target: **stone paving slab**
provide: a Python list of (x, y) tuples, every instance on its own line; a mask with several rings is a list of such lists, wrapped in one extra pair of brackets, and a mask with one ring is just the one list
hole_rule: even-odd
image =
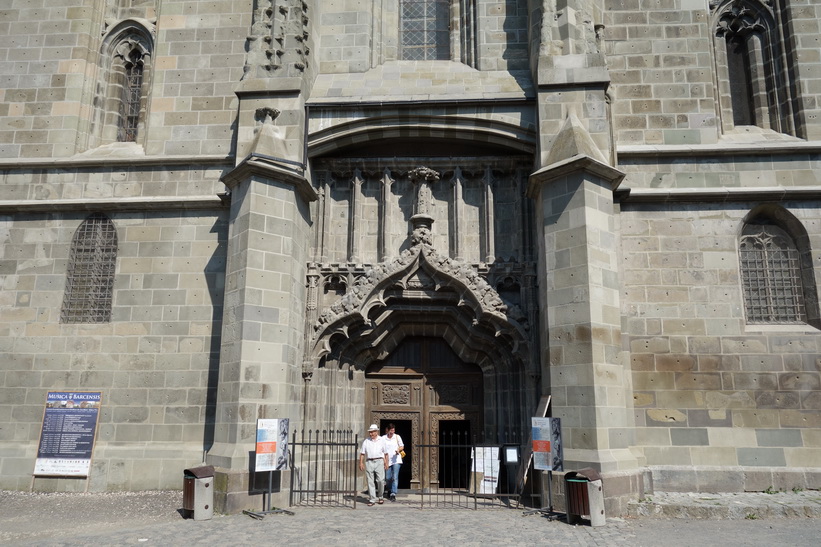
[[(821, 518), (767, 518), (726, 520), (722, 521), (685, 518), (608, 518), (605, 526), (573, 525), (538, 514), (526, 515), (523, 509), (505, 508), (476, 510), (458, 509), (420, 509), (416, 503), (388, 503), (372, 507), (360, 504), (355, 508), (292, 507), (293, 515), (273, 514), (258, 520), (245, 515), (216, 516), (204, 522), (180, 517), (181, 493), (164, 491), (140, 493), (56, 494), (0, 492), (0, 544), (57, 546), (80, 545), (243, 545), (268, 543), (307, 546), (382, 546), (388, 543), (409, 543), (415, 545), (527, 545), (634, 546), (773, 545), (816, 545), (821, 533)], [(784, 493), (780, 500), (777, 494), (746, 494), (761, 507), (792, 501), (816, 502), (821, 493), (813, 491), (804, 493)], [(703, 506), (702, 494), (655, 494), (659, 505), (677, 503)]]

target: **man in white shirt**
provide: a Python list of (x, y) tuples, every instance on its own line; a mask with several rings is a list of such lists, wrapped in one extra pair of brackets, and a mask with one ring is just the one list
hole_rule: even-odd
[(388, 451), (389, 464), (386, 473), (386, 478), (387, 488), (385, 494), (390, 497), (390, 501), (396, 501), (400, 467), (403, 462), (401, 454), (404, 448), (404, 444), (400, 436), (395, 433), (395, 424), (389, 423), (386, 429), (386, 433), (383, 437), (385, 443)]
[(372, 506), (376, 503), (383, 504), (383, 498), (382, 500), (385, 483), (385, 472), (388, 468), (388, 450), (382, 437), (379, 436), (379, 429), (377, 425), (371, 424), (368, 431), (368, 438), (364, 439), (360, 453), (359, 460), (359, 469), (365, 471), (368, 484), (369, 499), (368, 506)]

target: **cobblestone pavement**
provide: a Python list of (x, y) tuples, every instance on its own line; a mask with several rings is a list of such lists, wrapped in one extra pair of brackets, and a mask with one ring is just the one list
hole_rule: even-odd
[(382, 546), (389, 542), (419, 545), (503, 545), (641, 546), (766, 545), (815, 546), (821, 536), (821, 518), (744, 519), (718, 521), (650, 518), (609, 518), (603, 527), (575, 526), (537, 514), (524, 516), (524, 510), (499, 508), (475, 511), (462, 509), (424, 509), (400, 502), (371, 507), (361, 504), (354, 510), (339, 508), (292, 508), (294, 515), (271, 514), (258, 521), (246, 515), (216, 516), (206, 521), (182, 519), (180, 515), (181, 495), (178, 491), (132, 494), (40, 494), (0, 492), (0, 543), (18, 545), (74, 546), (79, 545), (241, 545), (266, 543), (335, 546), (343, 545)]

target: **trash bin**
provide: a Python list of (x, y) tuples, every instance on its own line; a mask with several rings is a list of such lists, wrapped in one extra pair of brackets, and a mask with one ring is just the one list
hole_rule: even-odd
[(202, 466), (184, 470), (183, 499), (183, 518), (190, 518), (193, 516), (193, 520), (208, 520), (212, 518), (213, 512), (214, 484), (213, 486), (214, 466)]
[(575, 523), (583, 516), (589, 516), (591, 526), (605, 526), (605, 518), (602, 481), (598, 472), (590, 467), (581, 470), (565, 473), (565, 494), (567, 522), (571, 524)]

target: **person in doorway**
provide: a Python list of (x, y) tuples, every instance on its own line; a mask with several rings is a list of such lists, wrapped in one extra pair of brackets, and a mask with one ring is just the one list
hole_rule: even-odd
[(386, 473), (386, 484), (385, 497), (389, 497), (392, 502), (396, 500), (396, 496), (398, 487), (399, 471), (403, 462), (402, 455), (404, 447), (404, 443), (399, 435), (395, 433), (395, 424), (389, 423), (386, 428), (386, 432), (383, 438), (388, 451), (389, 464)]
[(385, 472), (388, 468), (388, 450), (383, 437), (379, 437), (379, 429), (377, 425), (371, 424), (368, 430), (368, 437), (364, 439), (360, 453), (359, 460), (359, 469), (365, 471), (368, 487), (369, 499), (368, 506), (372, 506), (376, 503), (382, 504), (385, 481)]

